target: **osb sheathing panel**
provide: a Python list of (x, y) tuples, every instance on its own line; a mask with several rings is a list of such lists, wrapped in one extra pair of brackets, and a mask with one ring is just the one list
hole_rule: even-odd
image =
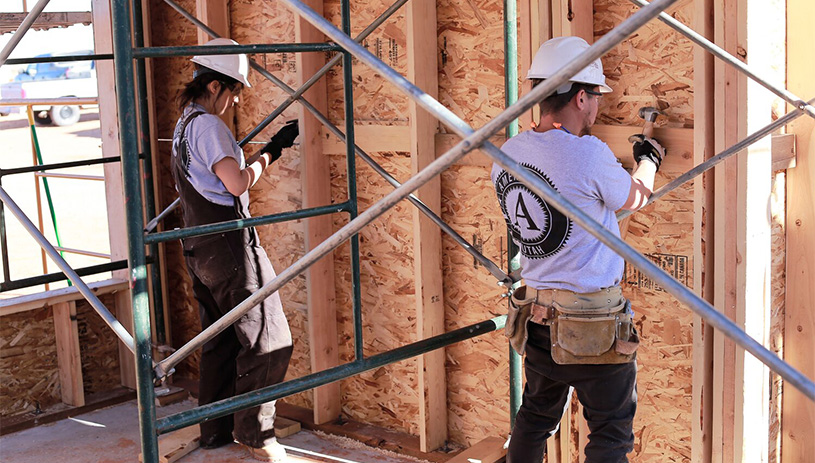
[[(192, 295), (192, 285), (186, 269), (179, 242), (173, 241), (165, 244), (167, 281), (173, 346), (178, 348), (194, 337), (200, 330), (197, 304)], [(154, 83), (153, 93), (156, 115), (157, 136), (161, 139), (170, 139), (180, 113), (175, 99), (192, 75), (193, 67), (187, 58), (153, 59)], [(151, 0), (151, 37), (153, 46), (197, 45), (197, 28), (161, 0)], [(160, 180), (159, 205), (162, 210), (178, 197), (170, 169), (171, 145), (167, 142), (159, 142), (157, 157), (159, 165), (158, 175)], [(176, 376), (196, 378), (198, 374), (199, 350), (176, 366)], [(167, 230), (182, 226), (180, 212), (177, 210), (163, 222), (163, 229)], [(181, 0), (178, 4), (188, 11), (195, 12), (195, 0)]]
[[(352, 68), (353, 72), (354, 116), (356, 121), (374, 121), (391, 125), (408, 125), (408, 99), (402, 92), (367, 65), (353, 58)], [(403, 75), (407, 75), (407, 58), (405, 9), (403, 7), (371, 33), (362, 43), (366, 49)], [(328, 102), (328, 118), (337, 125), (345, 119), (342, 67), (341, 63), (333, 67), (327, 76)], [(392, 4), (392, 1), (376, 1), (367, 2), (351, 2), (351, 34), (354, 38)], [(336, 25), (341, 24), (340, 3), (336, 1), (325, 1), (324, 6), (326, 18)], [(339, 126), (344, 131), (345, 126)]]
[[(243, 0), (230, 2), (231, 37), (240, 43), (281, 43), (294, 41), (294, 15), (280, 2), (251, 2)], [(299, 151), (295, 148), (284, 152), (283, 156), (269, 168), (250, 191), (250, 211), (253, 217), (302, 209), (302, 195)], [(309, 355), (305, 275), (300, 275), (285, 285), (280, 291), (284, 309), (293, 334), (294, 350), (286, 379), (304, 376), (311, 373)], [(288, 98), (288, 94), (257, 72), (252, 72), (250, 76), (253, 87), (244, 91), (235, 116), (238, 140), (244, 136)], [(261, 242), (277, 272), (289, 267), (304, 254), (304, 222), (299, 220), (257, 227)], [(298, 88), (294, 53), (250, 55), (254, 60), (292, 88)], [(286, 121), (298, 118), (300, 106), (294, 103), (256, 137), (256, 141), (268, 141)], [(286, 402), (311, 408), (311, 391), (286, 398)], [(252, 144), (245, 147), (246, 154), (253, 154), (260, 146)]]
[[(109, 391), (120, 386), (121, 382), (118, 345), (118, 338), (85, 299), (77, 301), (76, 307), (84, 390), (86, 394)], [(115, 296), (107, 294), (100, 297), (100, 300), (111, 312), (115, 311)]]
[[(623, 285), (625, 294), (631, 299), (642, 341), (638, 354), (638, 409), (634, 424), (635, 444), (632, 461), (690, 461), (691, 447), (692, 327), (692, 312), (631, 266), (627, 266)], [(638, 116), (638, 108), (645, 106), (654, 106), (665, 112), (656, 125), (693, 127), (693, 44), (659, 21), (652, 21), (603, 57), (605, 73), (614, 92), (603, 97), (598, 123), (631, 126), (633, 131), (639, 131), (643, 121)], [(636, 214), (631, 219), (627, 241), (689, 287), (693, 288), (693, 203), (692, 182)], [(638, 9), (629, 3), (606, 0), (596, 0), (594, 20), (595, 39), (603, 36)], [(692, 26), (692, 0), (681, 0), (667, 11), (679, 21)], [(672, 179), (659, 172), (656, 182), (657, 187)]]
[[(509, 385), (508, 344), (502, 330), (452, 345), (447, 348), (448, 412), (449, 440), (469, 447), (488, 436), (505, 436), (509, 429)], [(442, 219), (487, 257), (502, 267), (506, 268), (506, 227), (486, 168), (474, 166), (456, 166), (442, 173)], [(506, 313), (506, 299), (501, 298), (502, 288), (497, 285), (495, 278), (448, 236), (443, 234), (443, 262), (446, 330), (450, 331)]]
[[(416, 341), (416, 321), (413, 268), (412, 206), (403, 200), (359, 232), (363, 351), (365, 356), (371, 356)], [(353, 419), (414, 434), (418, 432), (417, 362), (414, 358), (379, 368), (345, 380), (341, 383), (343, 412)], [(334, 251), (336, 291), (340, 339), (339, 351), (341, 363), (354, 360), (354, 340), (351, 287), (350, 245), (346, 243)], [(357, 189), (359, 210), (363, 211), (394, 189), (366, 164), (357, 163)], [(402, 180), (409, 176), (410, 157), (403, 153), (375, 153), (374, 159), (396, 178)], [(345, 157), (332, 156), (332, 196), (335, 203), (347, 199)], [(347, 214), (337, 214), (335, 218), (335, 229), (347, 224)]]
[[(693, 127), (693, 43), (660, 21), (654, 20), (645, 25), (602, 58), (608, 84), (615, 92), (604, 95), (598, 118), (600, 124), (642, 126), (642, 120), (638, 116), (638, 108), (645, 106), (654, 106), (664, 111), (667, 116), (657, 121), (657, 125), (677, 127)], [(606, 0), (594, 0), (594, 23), (595, 39), (602, 37), (639, 8), (628, 1)], [(693, 0), (681, 0), (667, 10), (668, 14), (686, 25), (693, 26)]]
[(34, 411), (38, 408), (44, 409), (51, 405), (61, 402), (61, 396), (52, 310), (48, 308), (41, 309), (4, 316), (0, 321), (0, 417), (7, 417)]
[(437, 0), (437, 9), (439, 60), (439, 101), (474, 128), (481, 127), (504, 109), (504, 99), (503, 2), (498, 0)]
[[(624, 292), (629, 299), (636, 314), (636, 322), (641, 338), (641, 345), (638, 351), (638, 408), (634, 426), (635, 437), (633, 461), (689, 461), (691, 453), (691, 429), (690, 424), (692, 375), (692, 312), (632, 266), (627, 265), (623, 286)], [(666, 197), (632, 216), (626, 241), (688, 287), (693, 287), (693, 201), (692, 184), (687, 184)], [(658, 187), (669, 180), (660, 172), (656, 182)]]
[[(61, 394), (53, 313), (50, 307), (4, 316), (0, 322), (0, 416), (5, 417), (31, 412), (38, 408), (43, 409), (61, 402)], [(117, 341), (114, 334), (86, 301), (80, 299), (76, 304), (77, 321), (84, 390), (85, 394), (108, 391), (120, 386), (120, 378)], [(105, 306), (113, 310), (113, 295), (104, 295), (99, 298)]]

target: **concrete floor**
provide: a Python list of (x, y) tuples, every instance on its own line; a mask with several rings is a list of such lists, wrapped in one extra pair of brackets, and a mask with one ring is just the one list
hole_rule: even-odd
[[(107, 463), (138, 462), (140, 451), (137, 404), (134, 400), (125, 403), (54, 423), (0, 437), (0, 463)], [(415, 463), (423, 461), (365, 446), (349, 439), (304, 430), (280, 440), (291, 456), (290, 462), (397, 463)], [(212, 450), (197, 449), (180, 459), (180, 463), (226, 463), (254, 461), (242, 447), (234, 444)], [(196, 405), (191, 399), (187, 401), (158, 408), (156, 413), (160, 417), (188, 409)]]

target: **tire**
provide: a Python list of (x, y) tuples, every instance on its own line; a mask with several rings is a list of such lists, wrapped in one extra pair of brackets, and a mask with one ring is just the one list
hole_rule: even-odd
[(59, 126), (69, 126), (74, 124), (80, 119), (80, 114), (78, 106), (68, 105), (61, 105), (59, 106), (52, 106), (49, 112), (53, 124)]
[(34, 112), (34, 116), (35, 122), (41, 125), (52, 125), (52, 120), (50, 115), (50, 111), (41, 111), (39, 112)]

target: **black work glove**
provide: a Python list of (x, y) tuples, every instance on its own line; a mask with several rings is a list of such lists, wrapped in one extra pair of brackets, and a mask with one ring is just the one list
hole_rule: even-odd
[(270, 154), (272, 163), (282, 156), (282, 149), (291, 147), (299, 134), (298, 120), (295, 119), (287, 122), (271, 139), (261, 150), (261, 152)]
[(640, 161), (644, 159), (654, 163), (658, 171), (662, 161), (667, 151), (656, 140), (641, 134), (637, 134), (632, 137), (637, 139), (633, 144), (633, 155), (635, 163), (639, 164)]

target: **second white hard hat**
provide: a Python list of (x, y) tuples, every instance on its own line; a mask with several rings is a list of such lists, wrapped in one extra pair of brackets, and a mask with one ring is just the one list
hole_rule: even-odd
[[(548, 79), (556, 72), (579, 56), (584, 51), (589, 48), (589, 44), (582, 38), (570, 36), (571, 37), (555, 37), (543, 43), (534, 57), (526, 78), (531, 79)], [(558, 94), (567, 93), (571, 88), (573, 82), (599, 86), (602, 93), (609, 93), (613, 90), (606, 85), (606, 81), (603, 71), (602, 62), (599, 58), (569, 79), (569, 81), (558, 87), (556, 91)]]
[[(248, 80), (249, 66), (248, 59), (245, 54), (230, 54), (226, 55), (197, 55), (192, 58), (191, 61), (207, 68), (218, 72), (234, 79), (242, 83), (247, 88), (252, 86)], [(225, 38), (218, 38), (210, 41), (205, 44), (207, 46), (230, 45), (239, 45), (233, 40)]]

